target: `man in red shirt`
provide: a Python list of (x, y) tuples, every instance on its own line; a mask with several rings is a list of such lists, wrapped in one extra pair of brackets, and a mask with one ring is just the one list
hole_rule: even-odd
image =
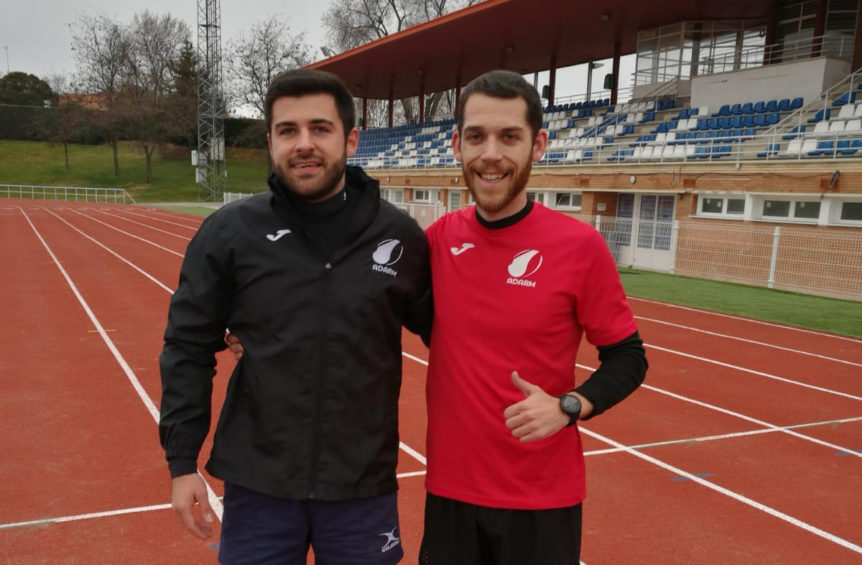
[[(548, 132), (542, 129), (542, 103), (535, 89), (515, 72), (493, 71), (477, 78), (463, 89), (452, 144), (476, 206), (444, 216), (426, 231), (429, 240), (435, 309), (427, 386), (428, 418), (428, 463), (425, 531), (419, 561), (420, 565), (566, 565), (580, 562), (581, 504), (585, 496), (583, 449), (575, 422), (598, 414), (625, 398), (643, 382), (647, 366), (644, 350), (612, 258), (603, 238), (592, 227), (527, 199), (526, 190), (532, 162), (541, 159), (547, 146)], [(599, 349), (600, 369), (575, 388), (574, 368), (578, 348), (582, 335)]]

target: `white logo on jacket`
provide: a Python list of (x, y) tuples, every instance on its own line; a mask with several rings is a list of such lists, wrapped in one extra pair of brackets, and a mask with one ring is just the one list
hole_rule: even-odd
[(273, 234), (267, 234), (266, 236), (268, 240), (274, 242), (278, 240), (285, 235), (293, 232), (289, 229), (282, 229)]
[(535, 288), (537, 282), (526, 279), (536, 273), (541, 266), (543, 261), (543, 257), (538, 250), (531, 249), (519, 252), (514, 257), (512, 261), (508, 266), (508, 272), (510, 276), (505, 283), (512, 285)]
[(395, 531), (397, 530), (397, 526), (390, 531), (377, 535), (381, 536), (386, 537), (386, 541), (381, 549), (381, 553), (386, 552), (390, 550), (400, 544), (400, 538), (395, 535)]
[(399, 261), (403, 254), (403, 246), (399, 239), (387, 239), (378, 244), (376, 250), (372, 253), (372, 258), (375, 264), (372, 266), (372, 270), (386, 274), (393, 277), (397, 275), (397, 271), (390, 267)]

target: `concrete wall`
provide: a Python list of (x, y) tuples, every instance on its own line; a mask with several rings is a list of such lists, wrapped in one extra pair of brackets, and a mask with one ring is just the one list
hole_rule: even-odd
[(709, 106), (711, 112), (717, 112), (721, 105), (764, 100), (803, 97), (806, 104), (815, 99), (826, 89), (838, 82), (850, 73), (850, 63), (843, 60), (823, 58), (772, 65), (741, 71), (722, 73), (692, 79), (691, 106)]

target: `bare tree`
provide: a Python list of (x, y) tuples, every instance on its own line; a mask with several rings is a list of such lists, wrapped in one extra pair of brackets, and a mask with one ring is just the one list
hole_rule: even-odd
[[(323, 17), (323, 23), (327, 30), (330, 40), (338, 49), (343, 51), (406, 29), (411, 26), (437, 18), (451, 12), (474, 4), (478, 0), (335, 0)], [(442, 110), (441, 102), (448, 102), (449, 116), (452, 111), (452, 92), (435, 92), (425, 99), (425, 119), (435, 119)], [(401, 114), (406, 123), (414, 123), (418, 121), (418, 106), (415, 98), (401, 99)], [(373, 105), (369, 102), (369, 111)], [(375, 109), (380, 103), (374, 103)]]
[(78, 67), (77, 81), (84, 92), (95, 93), (100, 97), (101, 112), (94, 112), (93, 116), (97, 118), (95, 125), (112, 150), (113, 156), (114, 175), (119, 177), (118, 143), (121, 136), (122, 120), (122, 109), (121, 98), (130, 42), (126, 29), (118, 23), (104, 16), (85, 16), (79, 16), (72, 26), (72, 47)]
[(37, 126), (40, 133), (50, 144), (58, 143), (63, 145), (65, 166), (66, 170), (70, 170), (69, 144), (79, 137), (85, 123), (85, 112), (79, 102), (79, 95), (72, 90), (72, 84), (65, 75), (57, 73), (46, 77), (45, 81), (49, 84), (54, 94), (52, 108), (41, 115)]
[(145, 155), (146, 167), (146, 183), (150, 183), (152, 179), (152, 157), (156, 149), (172, 135), (180, 132), (181, 126), (171, 115), (172, 103), (175, 92), (175, 75), (173, 70), (182, 55), (183, 47), (188, 44), (190, 35), (188, 25), (168, 14), (158, 15), (145, 11), (135, 15), (129, 29), (130, 40), (125, 68), (125, 121), (138, 146)]
[(227, 69), (229, 88), (232, 99), (238, 104), (256, 112), (259, 116), (263, 116), (265, 95), (270, 83), (279, 72), (301, 67), (310, 62), (310, 49), (306, 44), (302, 33), (294, 34), (284, 21), (273, 16), (253, 24), (248, 34), (244, 34), (236, 41), (231, 43), (228, 52), (233, 53), (228, 59)]

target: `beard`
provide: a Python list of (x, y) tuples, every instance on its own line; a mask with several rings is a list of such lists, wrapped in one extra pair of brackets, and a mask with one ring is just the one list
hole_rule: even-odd
[(531, 173), (532, 161), (528, 159), (520, 169), (516, 176), (512, 177), (507, 187), (503, 191), (493, 194), (481, 193), (473, 186), (473, 176), (471, 171), (467, 169), (466, 165), (462, 163), (462, 172), (470, 194), (471, 194), (478, 208), (485, 212), (494, 214), (503, 210), (517, 198), (521, 192), (525, 189)]
[[(322, 200), (335, 193), (338, 186), (345, 175), (347, 159), (344, 153), (341, 158), (331, 163), (323, 162), (323, 175), (318, 179), (304, 179), (295, 174), (291, 164), (291, 158), (287, 162), (274, 163), (274, 171), (281, 184), (295, 196), (309, 202)], [(311, 156), (298, 156), (296, 160), (307, 159)]]

